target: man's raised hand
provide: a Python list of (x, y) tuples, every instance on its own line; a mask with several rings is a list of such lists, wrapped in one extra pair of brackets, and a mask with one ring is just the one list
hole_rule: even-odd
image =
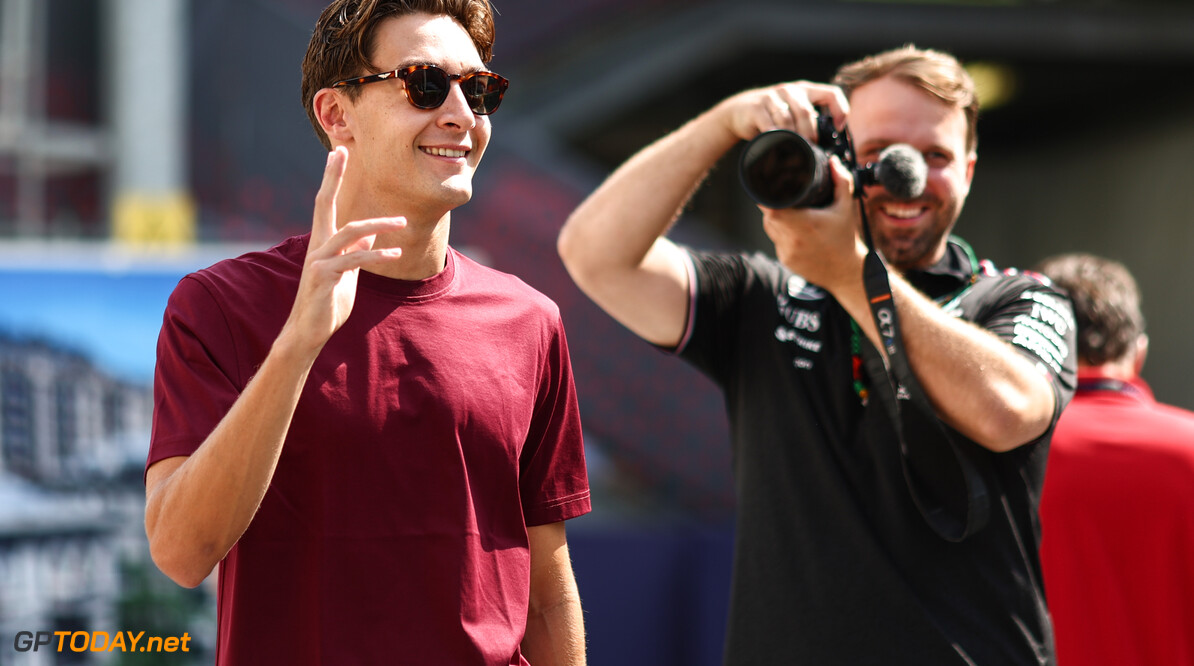
[(330, 152), (322, 183), (315, 200), (312, 231), (295, 302), (284, 330), (288, 330), (301, 349), (317, 354), (327, 340), (347, 320), (354, 304), (359, 270), (393, 261), (401, 256), (401, 248), (373, 248), (378, 234), (399, 229), (407, 225), (404, 217), (366, 219), (339, 225), (337, 217), (337, 202), (345, 174), (349, 155), (347, 149), (341, 146)]

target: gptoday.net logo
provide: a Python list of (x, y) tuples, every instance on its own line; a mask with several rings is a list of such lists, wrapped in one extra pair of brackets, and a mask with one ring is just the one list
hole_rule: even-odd
[(185, 632), (182, 637), (174, 636), (165, 637), (159, 636), (146, 637), (144, 632), (120, 631), (113, 634), (102, 631), (36, 631), (18, 631), (14, 638), (14, 649), (18, 652), (36, 652), (43, 648), (58, 652), (110, 652), (114, 651), (127, 652), (190, 652), (189, 642), (192, 638)]

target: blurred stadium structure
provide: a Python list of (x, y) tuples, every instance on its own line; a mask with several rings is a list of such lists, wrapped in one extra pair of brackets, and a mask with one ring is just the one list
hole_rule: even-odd
[[(972, 64), (985, 96), (977, 180), (958, 231), (997, 264), (1026, 266), (1057, 251), (1081, 249), (1120, 259), (1135, 271), (1146, 294), (1154, 360), (1145, 373), (1162, 400), (1194, 408), (1194, 358), (1184, 349), (1194, 313), (1166, 296), (1194, 282), (1193, 189), (1186, 184), (1194, 137), (1194, 11), (1186, 0), (767, 1), (763, 0), (498, 0), (498, 37), (492, 67), (513, 81), (471, 203), (454, 214), (454, 242), (497, 268), (515, 273), (559, 302), (568, 327), (595, 485), (595, 511), (573, 529), (573, 553), (589, 609), (592, 663), (717, 664), (730, 549), (731, 459), (720, 398), (706, 379), (622, 330), (573, 288), (554, 252), (555, 233), (571, 209), (615, 166), (640, 147), (736, 90), (790, 78), (827, 79), (841, 62), (906, 42), (950, 50)], [(112, 243), (158, 251), (183, 244), (269, 243), (306, 229), (323, 161), (298, 99), (299, 64), (321, 0), (0, 0), (0, 240), (51, 254), (64, 241)], [(731, 154), (700, 191), (674, 235), (696, 245), (766, 249), (752, 206), (737, 185)], [(15, 446), (4, 440), (0, 495), (45, 479), (21, 473)]]

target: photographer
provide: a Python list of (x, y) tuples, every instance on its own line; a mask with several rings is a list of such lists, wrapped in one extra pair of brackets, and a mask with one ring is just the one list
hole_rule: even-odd
[[(1036, 509), (1051, 430), (1073, 390), (1072, 316), (1065, 298), (1038, 280), (980, 264), (964, 243), (949, 236), (967, 195), (976, 159), (977, 101), (971, 79), (952, 56), (908, 46), (843, 66), (832, 86), (798, 81), (733, 95), (628, 160), (572, 214), (558, 238), (562, 259), (579, 286), (612, 316), (643, 338), (695, 364), (722, 388), (730, 411), (738, 502), (736, 554), (726, 653), (726, 664), (1052, 664), (1052, 636), (1040, 582)], [(737, 143), (774, 128), (793, 130), (815, 141), (816, 105), (827, 110), (839, 130), (848, 127), (859, 164), (873, 162), (890, 144), (907, 143), (927, 161), (926, 191), (907, 201), (869, 185), (862, 201), (878, 249), (890, 267), (890, 292), (869, 295), (863, 277), (867, 253), (851, 172), (833, 158), (834, 200), (824, 208), (761, 209), (778, 260), (758, 254), (717, 254), (681, 247), (663, 237), (709, 169)], [(940, 519), (958, 512), (932, 490), (960, 485), (979, 489), (961, 509), (960, 531), (942, 529)], [(935, 461), (956, 458), (966, 473), (916, 466), (922, 454)], [(874, 321), (892, 322), (903, 343), (893, 347)], [(886, 367), (905, 360), (913, 375), (893, 382)], [(872, 314), (872, 301), (887, 304), (886, 318)], [(929, 415), (912, 427), (902, 421), (920, 413)]]

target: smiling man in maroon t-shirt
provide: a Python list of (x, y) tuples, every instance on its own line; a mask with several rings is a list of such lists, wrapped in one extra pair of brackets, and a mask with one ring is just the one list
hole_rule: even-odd
[(219, 564), (219, 664), (584, 664), (583, 626), (562, 522), (590, 510), (578, 409), (564, 332), (556, 305), (517, 279), (472, 262), (448, 246), (451, 210), (471, 199), (473, 175), (491, 135), (490, 119), (506, 88), (506, 80), (484, 69), (494, 34), (488, 0), (406, 2), (337, 0), (320, 15), (303, 67), (303, 101), (329, 156), (309, 235), (289, 239), (268, 250), (229, 260), (184, 278), (169, 300), (159, 341), (153, 434), (146, 474), (146, 524), (155, 563), (178, 583), (194, 587)]

